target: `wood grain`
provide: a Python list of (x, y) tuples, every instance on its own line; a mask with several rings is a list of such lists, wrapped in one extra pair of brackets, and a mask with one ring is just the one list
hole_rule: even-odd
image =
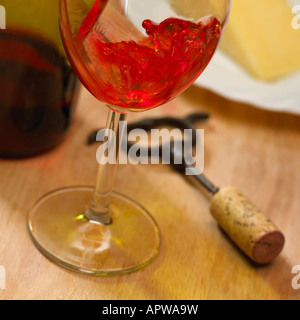
[(282, 113), (272, 113), (227, 100), (197, 87), (191, 87), (185, 93), (165, 106), (142, 114), (130, 114), (129, 121), (155, 116), (165, 115), (182, 116), (195, 111), (205, 110), (211, 114), (210, 120), (197, 126), (205, 129), (205, 174), (219, 186), (233, 185), (265, 212), (284, 233), (286, 242), (283, 252), (272, 264), (262, 267), (256, 266), (237, 248), (221, 230), (209, 212), (209, 197), (194, 186), (184, 177), (165, 165), (121, 165), (118, 169), (115, 186), (116, 190), (136, 199), (150, 211), (159, 224), (162, 235), (162, 245), (158, 257), (143, 270), (124, 276), (102, 278), (80, 275), (58, 267), (42, 255), (34, 246), (27, 231), (27, 215), (34, 202), (45, 193), (59, 187), (74, 185), (94, 185), (97, 169), (96, 155), (97, 145), (86, 146), (86, 138), (90, 131), (105, 126), (107, 109), (83, 89), (81, 95), (74, 123), (64, 142), (55, 150), (34, 158), (19, 160), (0, 160), (0, 264), (6, 268), (6, 290), (0, 290), (0, 299), (153, 299), (300, 299), (300, 291), (292, 288), (292, 266), (300, 264), (299, 244), (300, 240), (299, 198), (300, 190), (300, 117)]

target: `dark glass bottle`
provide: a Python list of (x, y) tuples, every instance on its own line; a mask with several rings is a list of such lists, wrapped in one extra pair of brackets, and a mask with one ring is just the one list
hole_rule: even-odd
[(2, 0), (1, 5), (5, 8), (6, 16), (6, 29), (0, 29), (0, 157), (26, 157), (36, 155), (51, 149), (61, 142), (71, 123), (77, 96), (79, 82), (67, 60), (60, 37), (58, 18), (58, 0)]

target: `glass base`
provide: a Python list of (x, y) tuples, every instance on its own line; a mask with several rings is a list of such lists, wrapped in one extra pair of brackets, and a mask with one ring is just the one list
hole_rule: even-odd
[(88, 209), (95, 188), (89, 187), (72, 187), (57, 190), (46, 195), (40, 199), (29, 214), (29, 230), (35, 244), (44, 255), (59, 265), (78, 272), (104, 276), (128, 273), (139, 269), (145, 266), (154, 259), (158, 252), (160, 243), (160, 234), (157, 224), (148, 212), (141, 206), (132, 200), (118, 193), (113, 193), (110, 206), (113, 224), (104, 225), (97, 222), (89, 221), (84, 217), (84, 212)]

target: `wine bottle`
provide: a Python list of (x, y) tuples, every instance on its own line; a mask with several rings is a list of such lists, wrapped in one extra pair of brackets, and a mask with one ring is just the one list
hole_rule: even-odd
[(52, 149), (62, 141), (72, 121), (78, 93), (78, 86), (79, 82), (69, 63), (65, 54), (60, 35), (58, 18), (59, 12), (59, 0), (2, 0), (1, 5), (5, 8), (6, 16), (6, 29), (0, 29), (0, 157), (16, 158), (33, 156)]

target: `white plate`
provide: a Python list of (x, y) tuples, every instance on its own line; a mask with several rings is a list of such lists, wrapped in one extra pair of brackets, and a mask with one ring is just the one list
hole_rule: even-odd
[(300, 115), (300, 72), (297, 72), (273, 82), (266, 82), (257, 80), (231, 59), (220, 50), (218, 50), (208, 66), (201, 76), (196, 80), (195, 84), (213, 91), (229, 99), (250, 104), (260, 108), (266, 109), (272, 111), (282, 111)]

